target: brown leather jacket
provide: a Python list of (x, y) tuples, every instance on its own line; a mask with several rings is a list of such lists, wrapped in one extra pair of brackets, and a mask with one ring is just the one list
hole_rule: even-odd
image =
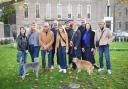
[(54, 40), (54, 36), (53, 32), (49, 30), (46, 35), (46, 32), (42, 31), (41, 33), (40, 31), (39, 39), (41, 47), (41, 50), (46, 50), (45, 48), (46, 46), (47, 50), (53, 50), (52, 49), (52, 45)]

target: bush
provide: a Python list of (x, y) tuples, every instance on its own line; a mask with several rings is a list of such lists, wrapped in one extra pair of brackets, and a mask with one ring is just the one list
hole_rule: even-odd
[(13, 42), (13, 39), (9, 38), (5, 39), (7, 38), (3, 39), (0, 40), (0, 45), (9, 44)]

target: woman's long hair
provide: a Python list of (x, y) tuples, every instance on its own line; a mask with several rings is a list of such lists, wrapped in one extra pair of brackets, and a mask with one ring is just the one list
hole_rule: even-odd
[(89, 30), (92, 30), (92, 27), (90, 23), (86, 23), (85, 26), (85, 30), (87, 31), (86, 25), (89, 24), (90, 26)]
[[(25, 38), (26, 34), (26, 29), (24, 27), (20, 27), (20, 36), (24, 36)], [(23, 34), (21, 33), (21, 29), (25, 30), (25, 33)]]

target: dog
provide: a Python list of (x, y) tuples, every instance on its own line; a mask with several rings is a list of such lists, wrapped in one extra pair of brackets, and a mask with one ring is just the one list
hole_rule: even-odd
[(77, 59), (79, 58), (73, 58), (73, 61), (72, 62), (76, 64), (78, 71), (79, 72), (82, 70), (86, 70), (90, 76), (93, 72), (94, 67), (89, 61), (81, 60)]
[(34, 58), (34, 62), (29, 63), (25, 63), (23, 66), (23, 70), (24, 74), (23, 72), (22, 79), (24, 79), (26, 75), (26, 74), (30, 68), (31, 69), (34, 71), (34, 72), (36, 76), (36, 78), (38, 78), (39, 66), (39, 62), (38, 58)]

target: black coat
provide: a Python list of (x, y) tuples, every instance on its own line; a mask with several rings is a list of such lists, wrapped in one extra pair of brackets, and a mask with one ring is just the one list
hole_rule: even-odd
[(28, 49), (28, 40), (26, 36), (19, 35), (17, 38), (17, 47), (19, 51), (24, 51)]
[[(73, 43), (73, 47), (71, 48), (71, 52), (70, 53), (73, 57), (77, 57), (80, 58), (81, 56), (81, 34), (80, 30), (77, 30), (74, 34), (74, 35), (71, 40)], [(74, 47), (78, 48), (75, 50)]]

